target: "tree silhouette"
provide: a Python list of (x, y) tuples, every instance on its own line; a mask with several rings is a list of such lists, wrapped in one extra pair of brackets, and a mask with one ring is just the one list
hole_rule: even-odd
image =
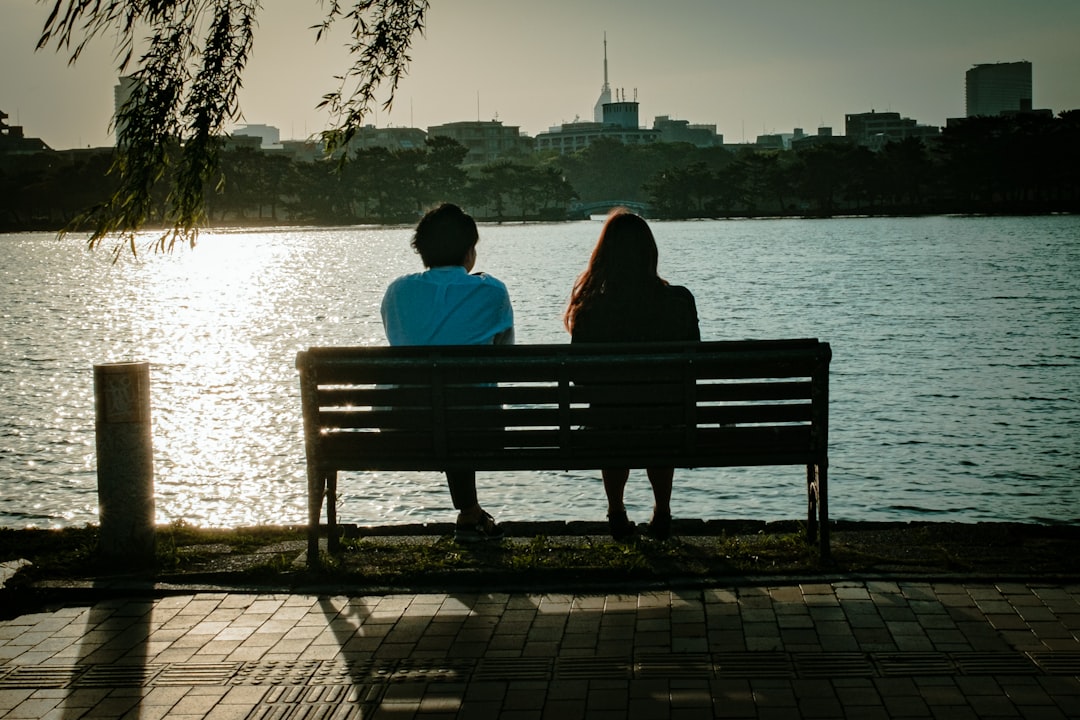
[(929, 191), (934, 169), (929, 152), (925, 144), (918, 138), (909, 137), (899, 141), (887, 143), (882, 150), (880, 158), (883, 169), (883, 192), (888, 201), (895, 206), (914, 208), (921, 206), (925, 195)]
[(421, 169), (425, 191), (423, 200), (425, 204), (432, 204), (442, 199), (458, 197), (463, 193), (468, 182), (468, 173), (461, 167), (469, 150), (456, 140), (443, 136), (435, 136), (425, 139), (426, 156)]

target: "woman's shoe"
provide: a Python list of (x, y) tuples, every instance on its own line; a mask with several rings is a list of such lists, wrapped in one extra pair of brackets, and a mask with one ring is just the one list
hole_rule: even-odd
[(645, 532), (651, 537), (658, 540), (666, 540), (670, 538), (671, 532), (672, 517), (670, 512), (659, 516), (654, 513), (654, 515)]
[(614, 540), (618, 541), (622, 541), (632, 537), (635, 533), (635, 525), (628, 518), (626, 511), (621, 511), (608, 515), (608, 520), (610, 533)]
[(457, 524), (455, 528), (455, 539), (458, 543), (471, 544), (502, 539), (504, 535), (503, 530), (494, 520), (492, 516), (486, 512), (482, 512), (480, 520), (475, 523), (463, 524)]

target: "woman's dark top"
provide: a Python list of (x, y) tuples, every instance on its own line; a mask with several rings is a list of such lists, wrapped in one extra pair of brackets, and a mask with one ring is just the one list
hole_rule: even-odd
[(589, 305), (580, 309), (574, 319), (572, 342), (633, 342), (694, 341), (701, 340), (695, 301), (691, 292), (686, 287), (657, 284), (651, 292), (647, 290), (630, 295), (605, 293)]

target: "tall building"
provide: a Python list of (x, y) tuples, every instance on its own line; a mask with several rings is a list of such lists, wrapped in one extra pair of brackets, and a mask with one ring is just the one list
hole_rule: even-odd
[(966, 72), (966, 117), (995, 116), (1005, 113), (1032, 109), (1032, 64), (1027, 61), (1014, 62), (987, 64), (977, 64)]
[(603, 71), (603, 77), (604, 79), (600, 95), (594, 107), (594, 122), (600, 123), (604, 122), (604, 105), (612, 103), (612, 95), (608, 80), (607, 45), (605, 31), (603, 47), (604, 48)]
[(122, 127), (120, 120), (120, 112), (125, 103), (131, 98), (139, 84), (139, 80), (132, 76), (121, 76), (118, 83), (114, 88), (114, 113), (113, 117), (114, 127), (114, 135), (118, 145)]

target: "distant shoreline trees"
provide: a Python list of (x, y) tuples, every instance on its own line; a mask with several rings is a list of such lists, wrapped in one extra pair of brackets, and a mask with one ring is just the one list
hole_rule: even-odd
[[(355, 151), (343, 166), (330, 159), (306, 163), (250, 148), (220, 151), (221, 180), (202, 185), (207, 226), (283, 224), (411, 224), (432, 204), (448, 200), (465, 206), (478, 218), (489, 221), (558, 221), (572, 217), (576, 206), (620, 200), (648, 205), (650, 217), (671, 219), (858, 214), (1005, 214), (1080, 212), (1080, 111), (1067, 111), (1056, 118), (1032, 117), (974, 118), (949, 127), (932, 143), (909, 139), (887, 145), (879, 152), (841, 142), (798, 150), (776, 151), (693, 147), (685, 144), (626, 145), (602, 140), (572, 155), (540, 153), (473, 166), (464, 165), (467, 149), (450, 138), (430, 137), (423, 148), (392, 150), (377, 147)], [(0, 231), (55, 230), (66, 227), (87, 207), (106, 200), (117, 188), (107, 153), (74, 152), (0, 156)], [(168, 228), (167, 176), (150, 197), (145, 225)]]

